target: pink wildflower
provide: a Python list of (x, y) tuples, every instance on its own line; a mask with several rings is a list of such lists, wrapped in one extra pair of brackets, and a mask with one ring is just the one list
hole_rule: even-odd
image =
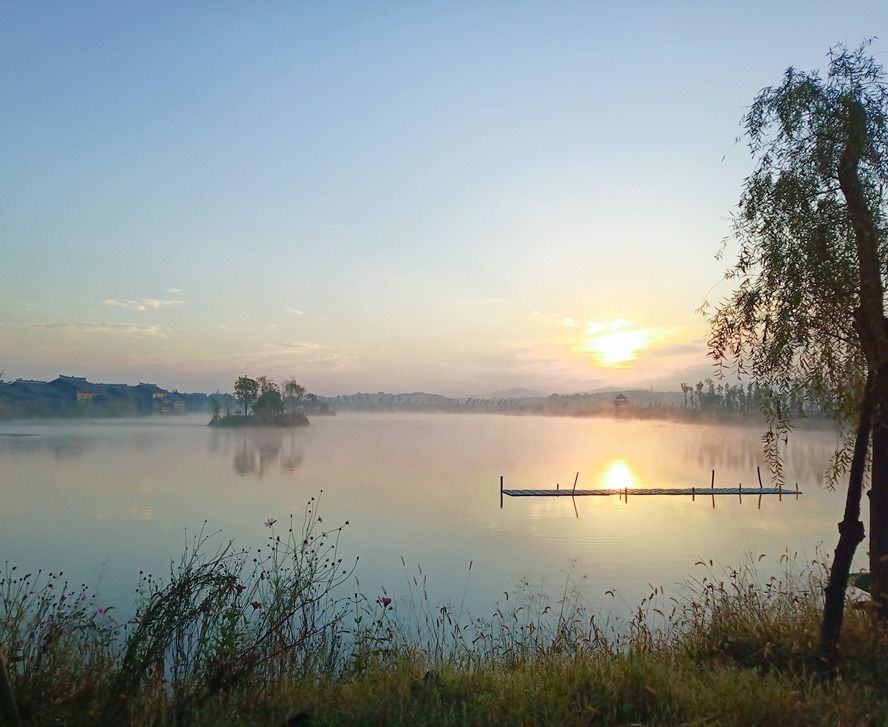
[(88, 599), (87, 598), (84, 594), (81, 598), (81, 601), (84, 602)]
[(266, 527), (271, 528), (277, 521), (277, 520), (273, 518), (269, 518), (264, 523)]
[(383, 597), (380, 599), (383, 606), (386, 607), (390, 605), (392, 601), (393, 600), (389, 597)]
[(238, 583), (235, 587), (238, 594), (239, 594), (245, 590), (246, 590), (246, 586), (239, 584)]
[(261, 603), (257, 601), (250, 603), (254, 610), (259, 609), (263, 606), (262, 605)]
[(49, 624), (52, 620), (52, 615), (48, 615), (45, 620), (44, 623), (45, 624)]

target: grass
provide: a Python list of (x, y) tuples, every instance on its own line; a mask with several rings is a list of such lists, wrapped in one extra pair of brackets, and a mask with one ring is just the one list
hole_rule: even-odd
[(629, 619), (621, 620), (588, 611), (582, 584), (569, 573), (560, 592), (552, 597), (527, 584), (495, 606), (489, 619), (464, 619), (461, 607), (432, 605), (426, 596), (423, 571), (408, 575), (409, 604), (345, 592), (354, 567), (338, 553), (342, 527), (325, 530), (313, 499), (299, 521), (271, 531), (267, 546), (252, 553), (200, 531), (165, 580), (142, 575), (133, 620), (122, 625), (87, 587), (70, 588), (61, 574), (22, 574), (8, 565), (0, 574), (0, 640), (24, 725), (233, 725), (344, 725), (781, 725), (888, 725), (888, 631), (857, 604), (849, 604), (838, 671), (824, 676), (816, 656), (824, 571), (817, 562), (804, 567), (785, 557), (781, 576), (763, 580), (754, 561), (726, 570), (702, 563), (705, 573), (673, 596), (654, 588)]

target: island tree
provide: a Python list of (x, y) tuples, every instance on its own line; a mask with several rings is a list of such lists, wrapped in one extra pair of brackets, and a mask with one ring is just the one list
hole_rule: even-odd
[(859, 503), (870, 450), (870, 561), (872, 598), (880, 617), (888, 616), (888, 351), (884, 294), (888, 255), (885, 220), (888, 173), (888, 96), (883, 69), (868, 55), (866, 43), (853, 52), (841, 46), (831, 49), (826, 77), (789, 68), (778, 86), (762, 89), (744, 118), (745, 134), (756, 164), (744, 187), (733, 225), (740, 256), (726, 276), (735, 283), (734, 292), (711, 314), (710, 352), (720, 366), (731, 367), (765, 385), (765, 409), (771, 425), (764, 441), (776, 476), (781, 477), (779, 445), (790, 429), (786, 404), (791, 396), (806, 398), (840, 421), (845, 438), (832, 463), (831, 477), (849, 472), (849, 491), (826, 597), (821, 643), (826, 659), (832, 659), (841, 626), (846, 583), (854, 551), (865, 535), (859, 519)]
[(299, 406), (305, 397), (306, 393), (306, 388), (298, 383), (296, 379), (292, 377), (287, 379), (283, 383), (283, 387), (284, 399), (291, 403), (292, 413), (295, 414)]
[(248, 413), (250, 404), (258, 398), (259, 392), (259, 383), (255, 380), (245, 376), (241, 376), (235, 381), (234, 390), (235, 395), (243, 404), (245, 417)]
[(260, 394), (253, 407), (254, 415), (266, 417), (271, 417), (283, 414), (284, 407), (282, 398), (279, 391), (276, 386), (267, 388)]

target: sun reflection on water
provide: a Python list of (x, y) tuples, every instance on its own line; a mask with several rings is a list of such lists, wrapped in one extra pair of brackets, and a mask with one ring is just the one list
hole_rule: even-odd
[(636, 487), (636, 478), (624, 459), (618, 459), (613, 461), (610, 465), (604, 472), (601, 478), (601, 484), (603, 489), (632, 489)]

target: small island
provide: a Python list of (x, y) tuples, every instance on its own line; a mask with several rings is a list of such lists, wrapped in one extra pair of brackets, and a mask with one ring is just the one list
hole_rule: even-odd
[[(227, 410), (223, 415), (221, 402), (214, 398), (210, 398), (211, 419), (208, 426), (217, 427), (291, 427), (309, 425), (309, 420), (305, 411), (307, 403), (315, 410), (322, 406), (326, 411), (319, 410), (318, 413), (330, 413), (328, 407), (318, 400), (293, 378), (285, 380), (282, 387), (265, 375), (254, 379), (242, 375), (235, 381), (234, 392), (236, 399), (241, 402), (242, 407), (233, 411)], [(288, 403), (290, 410), (286, 411)]]

